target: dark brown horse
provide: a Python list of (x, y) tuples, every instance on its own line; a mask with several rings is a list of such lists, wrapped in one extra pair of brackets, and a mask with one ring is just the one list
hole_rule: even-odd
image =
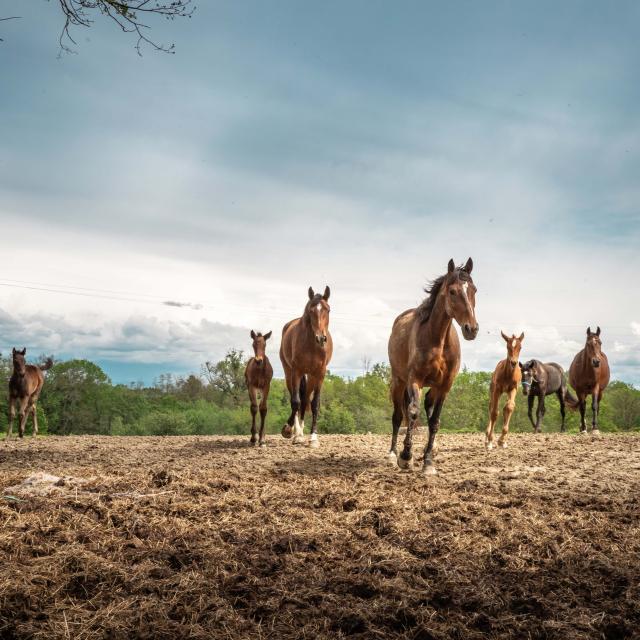
[[(245, 370), (245, 378), (250, 400), (250, 407), (252, 418), (251, 436), (250, 443), (255, 446), (257, 442), (256, 433), (256, 416), (259, 409), (261, 420), (259, 435), (259, 447), (266, 446), (265, 429), (265, 424), (267, 412), (267, 403), (273, 372), (272, 367), (266, 353), (266, 342), (272, 335), (271, 331), (263, 335), (252, 330), (250, 334), (253, 342), (254, 357), (250, 359)], [(258, 407), (258, 395), (260, 395), (260, 403)]]
[(36, 405), (44, 383), (43, 371), (50, 369), (54, 362), (50, 357), (43, 365), (29, 365), (25, 363), (26, 347), (21, 350), (12, 349), (13, 371), (9, 381), (9, 421), (6, 439), (11, 437), (16, 411), (15, 406), (18, 402), (19, 428), (19, 437), (23, 438), (27, 419), (31, 413), (33, 425), (32, 436), (36, 437), (38, 430)]
[(585, 346), (575, 357), (570, 367), (569, 380), (577, 395), (577, 400), (572, 402), (567, 398), (567, 404), (573, 408), (580, 408), (581, 422), (580, 433), (586, 433), (587, 427), (585, 418), (586, 408), (586, 399), (587, 395), (592, 395), (592, 433), (596, 434), (598, 430), (597, 421), (601, 399), (610, 379), (610, 371), (607, 357), (601, 350), (602, 343), (600, 337), (601, 330), (598, 325), (596, 332), (592, 333), (589, 326), (587, 330), (587, 337)]
[[(553, 362), (543, 363), (535, 358), (519, 365), (522, 372), (522, 384), (523, 392), (528, 398), (528, 415), (535, 433), (540, 433), (543, 419), (546, 411), (545, 404), (545, 397), (554, 393), (557, 395), (560, 407), (561, 419), (561, 431), (565, 432), (565, 419), (566, 415), (565, 404), (571, 408), (577, 408), (577, 402), (567, 389), (564, 372), (560, 365)], [(536, 414), (536, 420), (533, 419), (533, 407), (536, 396), (538, 400)]]
[(317, 294), (309, 287), (308, 300), (302, 316), (287, 323), (283, 329), (280, 356), (285, 375), (286, 382), (291, 398), (291, 414), (282, 431), (283, 436), (289, 438), (293, 433), (293, 443), (304, 443), (304, 422), (305, 412), (310, 408), (312, 412), (311, 447), (318, 447), (317, 422), (321, 389), (329, 362), (332, 356), (333, 344), (329, 329), (329, 318), (330, 308), (328, 302), (330, 291), (328, 285), (323, 294)]
[[(389, 341), (388, 350), (391, 367), (391, 392), (394, 408), (392, 420), (393, 432), (389, 458), (396, 461), (399, 467), (408, 469), (412, 460), (413, 433), (418, 420), (421, 389), (428, 385), (429, 391), (425, 397), (425, 408), (428, 418), (429, 436), (423, 459), (423, 471), (428, 474), (436, 473), (432, 456), (435, 437), (439, 427), (441, 410), (459, 369), (461, 356), (459, 339), (452, 323), (454, 318), (461, 327), (464, 339), (472, 340), (477, 336), (478, 326), (475, 315), (475, 300), (476, 288), (471, 277), (473, 262), (470, 257), (465, 266), (456, 268), (453, 260), (449, 260), (447, 273), (433, 281), (426, 291), (429, 295), (417, 308), (408, 310), (396, 318)], [(408, 424), (402, 452), (397, 456), (397, 437), (404, 417)]]
[(517, 337), (513, 334), (510, 338), (501, 331), (502, 338), (507, 342), (507, 358), (498, 363), (493, 373), (490, 388), (490, 397), (489, 422), (486, 430), (485, 445), (487, 449), (493, 449), (493, 432), (498, 416), (498, 407), (500, 398), (505, 392), (508, 396), (503, 411), (503, 426), (501, 435), (498, 441), (498, 446), (505, 449), (507, 440), (510, 419), (514, 411), (518, 385), (521, 379), (521, 371), (518, 364), (524, 333)]

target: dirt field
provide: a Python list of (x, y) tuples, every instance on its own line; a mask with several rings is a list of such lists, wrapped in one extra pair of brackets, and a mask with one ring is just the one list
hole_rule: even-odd
[[(0, 444), (0, 636), (4, 638), (359, 638), (609, 638), (640, 637), (640, 436), (589, 437), (513, 435), (508, 450), (485, 453), (480, 435), (443, 435), (437, 460), (440, 475), (428, 478), (394, 469), (384, 460), (389, 438), (373, 436), (324, 436), (318, 451), (271, 436), (267, 450), (249, 449), (247, 439), (218, 437), (143, 438), (70, 437)], [(29, 486), (20, 483), (40, 471), (63, 479), (41, 477)]]

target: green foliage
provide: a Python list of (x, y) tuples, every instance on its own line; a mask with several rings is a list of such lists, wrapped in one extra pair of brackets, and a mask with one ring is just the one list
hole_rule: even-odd
[[(40, 433), (65, 434), (162, 435), (210, 434), (249, 435), (251, 419), (244, 377), (245, 359), (242, 352), (232, 350), (219, 363), (203, 365), (202, 376), (190, 375), (185, 378), (164, 374), (157, 378), (153, 387), (113, 385), (106, 374), (95, 364), (86, 360), (73, 360), (57, 363), (48, 371), (38, 410)], [(328, 373), (322, 389), (319, 429), (321, 433), (390, 433), (392, 408), (389, 393), (390, 366), (379, 362), (365, 375), (350, 380)], [(443, 431), (477, 432), (485, 429), (488, 417), (490, 373), (465, 370), (458, 375), (443, 409), (440, 425)], [(614, 381), (606, 391), (601, 406), (599, 422), (602, 431), (640, 429), (640, 390), (624, 382)], [(290, 413), (289, 395), (283, 379), (273, 379), (268, 402), (267, 433), (278, 434)], [(527, 415), (527, 398), (519, 390), (510, 430), (530, 432), (532, 428)], [(559, 431), (560, 416), (557, 398), (549, 395), (546, 399), (547, 409), (543, 426), (545, 432)], [(0, 357), (0, 383), (5, 390), (11, 373), (11, 361)], [(7, 431), (7, 397), (5, 393), (0, 396), (0, 430)], [(567, 425), (570, 431), (578, 431), (579, 414), (567, 410)], [(507, 399), (502, 396), (497, 430), (501, 429), (502, 407)], [(424, 409), (420, 421), (426, 425)]]

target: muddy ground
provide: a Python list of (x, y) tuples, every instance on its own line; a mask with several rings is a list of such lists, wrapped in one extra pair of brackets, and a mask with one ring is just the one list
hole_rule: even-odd
[(640, 638), (640, 436), (624, 435), (600, 437), (513, 435), (508, 450), (485, 453), (480, 435), (442, 435), (437, 461), (440, 474), (433, 478), (399, 471), (385, 461), (388, 438), (375, 436), (324, 436), (317, 451), (271, 435), (266, 450), (248, 448), (247, 438), (217, 437), (134, 438), (70, 437), (0, 443), (0, 638), (19, 638), (409, 638), (420, 640), (455, 638)]

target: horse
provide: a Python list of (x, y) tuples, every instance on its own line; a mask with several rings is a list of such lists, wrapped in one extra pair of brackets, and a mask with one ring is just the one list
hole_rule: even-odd
[(9, 381), (9, 421), (6, 439), (11, 437), (15, 415), (15, 405), (17, 400), (19, 407), (19, 437), (23, 438), (28, 415), (31, 414), (33, 426), (32, 437), (36, 437), (38, 432), (37, 414), (36, 407), (38, 399), (44, 383), (44, 377), (43, 372), (53, 367), (53, 360), (49, 357), (43, 365), (27, 365), (25, 361), (26, 348), (17, 351), (14, 347), (12, 352), (13, 366), (13, 371)]
[(581, 421), (580, 433), (584, 434), (588, 431), (585, 419), (586, 405), (586, 397), (592, 394), (592, 409), (593, 413), (592, 428), (593, 435), (598, 433), (597, 419), (599, 411), (599, 405), (610, 378), (610, 370), (607, 357), (601, 350), (602, 343), (600, 337), (601, 331), (599, 325), (593, 334), (588, 326), (587, 331), (587, 337), (585, 346), (575, 357), (570, 367), (569, 381), (578, 396), (574, 403), (566, 402), (570, 407), (580, 409)]
[[(256, 435), (256, 416), (259, 408), (261, 420), (259, 435), (259, 447), (266, 447), (265, 424), (267, 412), (267, 403), (271, 381), (273, 377), (273, 369), (266, 354), (266, 342), (272, 335), (271, 331), (263, 335), (259, 332), (255, 333), (252, 329), (250, 333), (254, 354), (247, 364), (245, 371), (245, 378), (250, 400), (250, 408), (252, 419), (251, 436), (250, 443), (255, 446), (257, 442)], [(258, 394), (260, 394), (260, 404), (258, 407)]]
[(507, 344), (507, 358), (498, 363), (493, 373), (490, 385), (490, 397), (489, 420), (486, 431), (485, 444), (487, 449), (493, 449), (493, 432), (498, 416), (498, 405), (502, 394), (506, 393), (508, 397), (503, 410), (503, 426), (501, 435), (498, 441), (498, 447), (507, 448), (506, 440), (508, 435), (509, 423), (515, 407), (515, 400), (518, 386), (521, 380), (522, 374), (519, 365), (519, 359), (524, 333), (517, 337), (513, 334), (510, 338), (501, 330), (501, 335)]
[[(417, 308), (406, 310), (395, 319), (388, 345), (388, 351), (391, 368), (391, 395), (393, 403), (392, 427), (393, 431), (389, 459), (403, 469), (408, 469), (412, 461), (413, 436), (418, 419), (421, 388), (428, 386), (429, 390), (425, 397), (425, 408), (428, 419), (429, 435), (423, 458), (423, 473), (436, 474), (433, 462), (433, 452), (435, 437), (439, 427), (442, 408), (460, 367), (461, 355), (459, 339), (452, 323), (454, 319), (460, 325), (464, 339), (473, 340), (477, 336), (479, 328), (475, 315), (475, 300), (476, 288), (471, 277), (473, 262), (470, 257), (464, 267), (456, 267), (453, 260), (449, 260), (447, 273), (434, 280), (425, 290), (428, 296)], [(407, 420), (407, 429), (401, 454), (397, 454), (397, 439), (402, 420)]]
[[(553, 362), (544, 363), (533, 358), (524, 364), (520, 364), (522, 375), (522, 386), (523, 394), (528, 397), (528, 416), (534, 429), (534, 433), (540, 433), (543, 419), (545, 414), (545, 397), (554, 393), (558, 396), (562, 421), (560, 431), (565, 432), (565, 404), (571, 408), (572, 404), (576, 406), (576, 400), (567, 389), (563, 367)], [(538, 400), (535, 422), (533, 418), (533, 407), (536, 396)]]
[(302, 316), (286, 323), (283, 328), (280, 352), (280, 358), (284, 370), (286, 383), (291, 399), (291, 414), (282, 430), (283, 437), (289, 438), (293, 435), (293, 444), (304, 443), (304, 421), (305, 413), (310, 407), (312, 414), (312, 421), (310, 445), (315, 448), (319, 446), (317, 430), (317, 420), (320, 403), (321, 389), (329, 362), (332, 356), (333, 344), (329, 329), (329, 321), (330, 307), (328, 303), (330, 295), (330, 287), (326, 286), (323, 294), (315, 293), (310, 286), (308, 290), (308, 299)]

